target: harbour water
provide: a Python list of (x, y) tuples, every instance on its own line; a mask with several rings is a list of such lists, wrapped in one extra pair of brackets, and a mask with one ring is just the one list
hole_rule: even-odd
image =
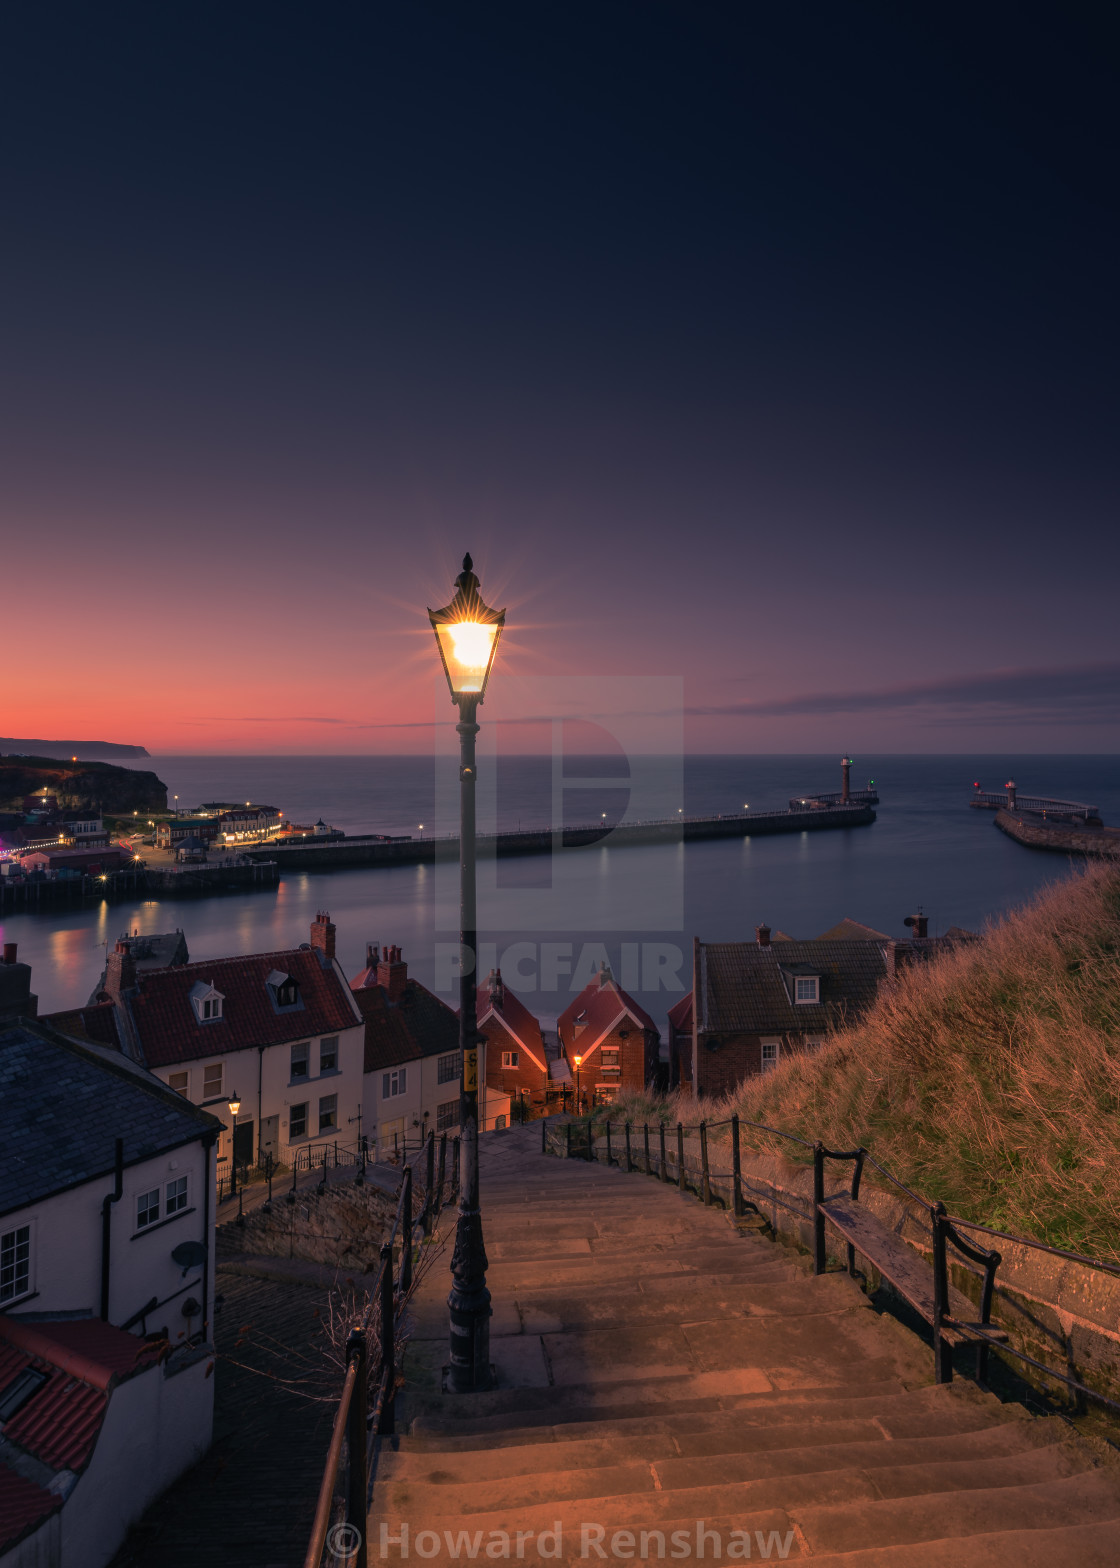
[[(857, 758), (852, 787), (875, 780), (882, 800), (873, 826), (825, 832), (659, 846), (612, 847), (609, 838), (596, 847), (483, 867), (480, 883), (481, 966), (500, 959), (506, 978), (547, 1023), (564, 1007), (604, 953), (663, 1030), (665, 1011), (691, 982), (691, 941), (749, 939), (760, 920), (798, 937), (817, 935), (846, 914), (899, 938), (908, 935), (902, 920), (922, 905), (934, 934), (952, 924), (977, 930), (1070, 869), (1065, 858), (1022, 848), (995, 829), (991, 814), (967, 809), (973, 781), (997, 789), (1013, 776), (1024, 791), (1093, 802), (1107, 822), (1120, 822), (1120, 758), (1108, 756), (882, 756)], [(85, 1002), (102, 966), (105, 945), (127, 930), (185, 929), (192, 959), (277, 949), (305, 941), (317, 908), (329, 910), (338, 928), (338, 955), (348, 974), (362, 966), (367, 941), (399, 943), (414, 975), (454, 1005), (455, 864), (285, 876), (276, 890), (199, 899), (86, 905), (6, 918), (2, 933), (34, 967), (33, 984), (44, 1012)], [(671, 759), (565, 759), (566, 789), (548, 758), (482, 758), (479, 818), (503, 829), (549, 825), (561, 812), (567, 824), (631, 815), (644, 818), (782, 808), (790, 796), (839, 787), (838, 757), (763, 756)], [(455, 782), (446, 758), (299, 757), (155, 757), (149, 762), (184, 806), (211, 799), (264, 801), (278, 806), (294, 821), (323, 819), (348, 832), (427, 833), (454, 830)]]

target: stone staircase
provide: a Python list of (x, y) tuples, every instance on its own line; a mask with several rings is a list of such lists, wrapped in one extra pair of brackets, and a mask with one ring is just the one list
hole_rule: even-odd
[(1120, 1560), (1120, 1468), (1057, 1417), (1035, 1418), (962, 1380), (933, 1386), (931, 1352), (912, 1332), (877, 1312), (844, 1273), (814, 1279), (798, 1255), (756, 1235), (738, 1233), (725, 1215), (638, 1174), (540, 1156), (540, 1127), (530, 1125), (482, 1140), (482, 1199), (494, 1310), (491, 1345), (498, 1386), (484, 1395), (444, 1396), (449, 1251), (438, 1261), (416, 1300), (395, 1437), (381, 1440), (370, 1518), (370, 1560), (587, 1562), (811, 1560), (834, 1568), (1003, 1568), (1113, 1568)]

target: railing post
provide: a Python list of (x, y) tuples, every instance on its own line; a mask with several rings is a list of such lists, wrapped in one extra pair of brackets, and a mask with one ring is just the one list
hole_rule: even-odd
[(368, 1526), (368, 1512), (366, 1504), (368, 1480), (367, 1421), (368, 1370), (366, 1334), (361, 1328), (351, 1329), (347, 1344), (347, 1363), (354, 1362), (356, 1366), (356, 1377), (348, 1415), (348, 1440), (349, 1460), (347, 1522), (357, 1530), (357, 1547), (352, 1560), (354, 1568), (367, 1568), (368, 1561), (366, 1537)]
[(940, 1383), (950, 1383), (953, 1377), (952, 1350), (942, 1333), (943, 1320), (948, 1311), (948, 1284), (946, 1234), (946, 1212), (943, 1203), (939, 1202), (934, 1206), (931, 1216), (933, 1245), (934, 1289), (933, 1334), (935, 1365), (935, 1382)]
[(425, 1223), (424, 1228), (426, 1236), (431, 1236), (434, 1227), (436, 1207), (436, 1203), (434, 1187), (435, 1177), (435, 1148), (434, 1129), (428, 1135), (426, 1174)]
[(813, 1147), (814, 1166), (813, 1171), (813, 1219), (814, 1251), (814, 1273), (821, 1276), (826, 1270), (825, 1222), (821, 1207), (824, 1197), (824, 1155), (823, 1144), (818, 1140)]
[(611, 1132), (611, 1120), (608, 1114), (606, 1122), (606, 1163), (609, 1168), (613, 1162), (612, 1157)]
[(633, 1165), (631, 1143), (631, 1126), (628, 1120), (624, 1125), (625, 1141), (625, 1168), (627, 1173), (632, 1173), (633, 1169)]
[(413, 1173), (411, 1165), (406, 1164), (404, 1168), (403, 1183), (400, 1283), (400, 1292), (402, 1297), (407, 1294), (412, 1282), (412, 1255), (413, 1233), (412, 1199)]
[(392, 1247), (390, 1243), (384, 1243), (379, 1251), (382, 1266), (380, 1300), (381, 1327), (381, 1377), (385, 1383), (385, 1397), (382, 1401), (378, 1435), (392, 1435), (394, 1428), (395, 1339), (393, 1270), (392, 1261)]
[(571, 1131), (572, 1123), (569, 1121), (565, 1123), (565, 1158), (571, 1159)]
[(437, 1210), (442, 1213), (443, 1203), (447, 1144), (448, 1140), (446, 1130), (441, 1135), (439, 1150), (437, 1185), (438, 1192), (437, 1203)]
[(684, 1134), (683, 1123), (677, 1122), (677, 1159), (678, 1167), (677, 1178), (678, 1190), (683, 1193), (687, 1190), (685, 1178), (684, 1149)]
[(712, 1202), (706, 1122), (702, 1120), (700, 1124), (701, 1166), (701, 1195), (703, 1203), (710, 1207)]
[(651, 1160), (648, 1122), (643, 1123), (644, 1147), (644, 1157), (645, 1173), (647, 1177), (651, 1175)]
[(743, 1206), (741, 1172), (740, 1131), (739, 1116), (733, 1113), (731, 1120), (732, 1136), (732, 1178), (733, 1186), (732, 1197), (734, 1218), (743, 1217)]
[(659, 1172), (659, 1179), (663, 1182), (668, 1182), (665, 1123), (662, 1119), (659, 1123), (659, 1145), (660, 1149)]

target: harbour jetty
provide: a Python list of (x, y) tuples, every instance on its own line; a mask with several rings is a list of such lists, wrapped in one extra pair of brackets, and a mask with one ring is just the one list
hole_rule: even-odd
[(94, 900), (112, 902), (156, 895), (163, 897), (201, 896), (275, 888), (280, 876), (275, 856), (262, 862), (238, 858), (211, 863), (148, 867), (139, 862), (108, 873), (55, 876), (0, 877), (0, 913), (16, 910), (32, 911)]
[(1027, 847), (1097, 858), (1120, 858), (1120, 829), (1103, 825), (1097, 806), (1088, 803), (1019, 794), (1014, 780), (1009, 780), (1003, 792), (984, 792), (976, 782), (970, 807), (995, 811), (995, 827)]

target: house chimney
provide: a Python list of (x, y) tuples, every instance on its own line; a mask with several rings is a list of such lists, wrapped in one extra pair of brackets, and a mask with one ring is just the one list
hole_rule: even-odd
[(608, 960), (601, 961), (597, 978), (600, 990), (614, 986), (614, 978)]
[(14, 965), (17, 961), (17, 943), (11, 942), (7, 942), (3, 944), (3, 963), (6, 965)]
[(3, 949), (3, 963), (0, 967), (0, 1025), (21, 1018), (34, 1018), (37, 1014), (38, 997), (31, 992), (31, 966), (16, 960), (17, 943), (5, 943)]
[(771, 929), (766, 923), (756, 926), (756, 936), (757, 944), (761, 947), (769, 947), (771, 944)]
[(380, 959), (379, 947), (377, 943), (367, 943), (366, 950), (366, 968), (376, 968)]
[(312, 949), (319, 951), (321, 963), (325, 964), (334, 960), (336, 945), (336, 928), (327, 912), (318, 911), (315, 920), (310, 927), (310, 942)]
[(912, 930), (914, 938), (921, 939), (927, 938), (928, 932), (928, 918), (920, 909), (917, 915), (906, 917), (904, 924)]
[(384, 950), (384, 954), (377, 967), (377, 982), (385, 991), (391, 1003), (399, 1002), (405, 993), (407, 978), (407, 965), (402, 959), (400, 946), (387, 945)]
[(496, 968), (491, 970), (485, 983), (485, 988), (489, 995), (490, 1001), (493, 1006), (500, 1010), (504, 1004), (505, 996), (504, 983), (501, 976), (500, 969)]
[(129, 942), (125, 939), (118, 939), (113, 951), (107, 956), (105, 991), (112, 1000), (118, 1001), (123, 993), (134, 988), (137, 982), (137, 973), (135, 961), (131, 953)]
[(841, 760), (842, 776), (842, 788), (841, 797), (842, 803), (847, 804), (850, 800), (850, 772), (853, 759), (846, 755)]

